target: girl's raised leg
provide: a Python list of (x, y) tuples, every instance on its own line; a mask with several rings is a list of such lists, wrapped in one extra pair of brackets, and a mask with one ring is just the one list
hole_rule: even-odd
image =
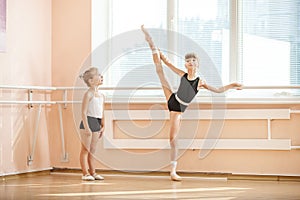
[(167, 102), (172, 94), (172, 92), (171, 87), (164, 74), (160, 57), (160, 53), (158, 48), (155, 45), (150, 35), (146, 29), (144, 27), (142, 24), (141, 29), (145, 35), (145, 39), (148, 43), (150, 48), (151, 48), (152, 52), (153, 61), (156, 67), (156, 71), (161, 83), (164, 93)]

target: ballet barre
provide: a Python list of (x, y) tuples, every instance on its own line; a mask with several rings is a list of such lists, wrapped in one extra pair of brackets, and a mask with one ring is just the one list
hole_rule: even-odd
[[(10, 85), (0, 85), (0, 89), (19, 89), (38, 90), (50, 91), (59, 90), (85, 90), (88, 88), (86, 87), (77, 87), (73, 86), (65, 87), (54, 87), (48, 86), (50, 87), (44, 86), (22, 86), (14, 85), (16, 86)], [(300, 85), (285, 85), (269, 86), (265, 86), (262, 85), (258, 86), (243, 86), (243, 89), (300, 89)], [(99, 89), (106, 90), (159, 90), (162, 88), (160, 87), (110, 87), (100, 86)]]
[(0, 104), (39, 104), (37, 105), (42, 104), (47, 104), (52, 105), (58, 103), (55, 101), (9, 101), (5, 100), (7, 101), (0, 101)]
[(31, 106), (29, 107), (33, 107), (33, 103), (34, 104), (38, 105), (38, 109), (35, 122), (33, 137), (32, 145), (30, 151), (29, 155), (27, 157), (27, 164), (30, 165), (31, 165), (34, 159), (34, 154), (36, 147), (36, 143), (38, 134), (38, 130), (40, 122), (40, 118), (43, 104), (44, 105), (52, 105), (57, 103), (53, 101), (0, 101), (0, 104), (10, 105), (15, 104), (27, 104)]
[[(33, 98), (33, 91), (45, 91), (43, 92), (51, 91), (49, 92), (58, 91), (62, 91), (62, 101), (66, 101), (67, 102), (63, 104), (65, 108), (70, 102), (67, 98), (68, 91), (78, 91), (85, 90), (88, 88), (86, 87), (55, 87), (33, 86), (29, 86), (7, 85), (0, 85), (0, 89), (8, 90), (23, 89), (27, 90), (28, 94), (28, 107), (31, 108), (33, 103), (34, 104), (38, 104), (39, 102), (34, 103)], [(244, 91), (245, 90), (251, 90), (256, 89), (260, 90), (265, 89), (300, 89), (300, 85), (290, 85), (286, 86), (282, 85), (277, 85), (279, 86), (243, 86)], [(110, 91), (121, 90), (130, 90), (128, 91), (137, 90), (161, 90), (161, 87), (108, 87), (100, 86), (99, 89), (102, 90)], [(16, 104), (19, 102), (20, 104), (24, 103), (21, 101), (11, 101), (12, 104)], [(9, 101), (0, 101), (0, 104), (9, 104)], [(289, 97), (290, 99), (295, 98), (295, 102), (299, 101), (299, 97)], [(246, 100), (248, 99), (245, 99), (245, 103), (252, 103)], [(195, 98), (199, 98), (199, 94), (198, 96)], [(43, 103), (47, 103), (45, 102), (40, 102)], [(52, 104), (52, 102), (49, 103)], [(216, 98), (218, 97), (213, 97)]]
[(28, 86), (12, 85), (0, 85), (0, 89), (21, 89), (34, 90), (38, 90), (51, 91), (56, 89), (55, 87), (39, 86)]
[[(68, 91), (80, 91), (87, 90), (87, 87), (55, 87), (33, 86), (29, 86), (7, 85), (0, 85), (0, 89), (5, 90), (13, 90), (18, 89), (23, 90), (27, 90), (28, 94), (28, 108), (32, 108), (32, 104), (44, 103), (48, 102), (37, 102), (33, 101), (33, 92), (36, 91), (52, 92), (55, 91), (62, 91), (62, 101), (58, 101), (60, 103), (65, 100), (64, 107), (65, 109), (68, 103), (69, 105), (73, 101), (68, 101), (67, 97), (68, 95)], [(242, 103), (272, 103), (272, 101), (276, 103), (283, 100), (275, 96), (270, 98), (265, 98), (262, 101), (261, 98), (240, 98), (236, 102), (234, 98), (226, 103), (237, 103), (235, 102)], [(243, 90), (252, 90), (281, 89), (300, 89), (300, 85), (279, 85), (277, 86), (243, 86)], [(161, 90), (161, 87), (109, 87), (99, 86), (99, 90), (112, 91), (118, 90), (119, 91), (126, 90), (130, 91), (135, 90), (143, 90), (147, 91), (152, 90)], [(290, 96), (284, 99), (287, 103), (293, 103), (298, 104), (300, 97), (296, 96)], [(27, 101), (0, 101), (0, 104), (10, 104), (8, 103), (16, 104), (21, 103), (19, 104), (23, 104)], [(197, 98), (205, 99), (207, 97), (199, 97), (199, 93), (196, 97)], [(53, 102), (49, 102), (49, 104), (56, 104)], [(151, 97), (147, 97), (145, 98), (151, 99)], [(214, 97), (215, 100), (219, 97)], [(212, 103), (219, 103), (217, 101)], [(211, 102), (209, 99), (207, 102)], [(119, 97), (115, 97), (116, 99)]]

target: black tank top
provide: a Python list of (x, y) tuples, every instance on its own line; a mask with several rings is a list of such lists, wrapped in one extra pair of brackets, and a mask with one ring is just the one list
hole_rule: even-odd
[(180, 99), (181, 100), (187, 103), (190, 103), (196, 95), (198, 92), (198, 88), (197, 90), (199, 79), (199, 77), (193, 80), (188, 80), (187, 76), (189, 75), (186, 72), (181, 78), (180, 84), (177, 93), (177, 95)]

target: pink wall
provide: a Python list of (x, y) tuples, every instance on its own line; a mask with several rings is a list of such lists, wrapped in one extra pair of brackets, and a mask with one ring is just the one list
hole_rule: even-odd
[(90, 0), (62, 0), (52, 0), (52, 34), (53, 32), (52, 41), (52, 74), (53, 72), (52, 80), (53, 86), (72, 86), (74, 82), (78, 76), (81, 65), (85, 58), (89, 55), (91, 47), (91, 29), (90, 31), (91, 23), (90, 17), (91, 11), (91, 7)]
[[(78, 78), (80, 69), (83, 62), (89, 55), (91, 48), (91, 15), (91, 4), (90, 0), (52, 0), (52, 31), (53, 35), (52, 40), (52, 71), (53, 75), (52, 80), (53, 86), (73, 86)], [(66, 140), (66, 148), (70, 154), (69, 157), (69, 163), (61, 162), (61, 153), (62, 151), (60, 131), (58, 121), (58, 111), (57, 106), (54, 106), (50, 115), (50, 120), (53, 125), (50, 131), (50, 144), (53, 144), (53, 153), (51, 153), (51, 157), (52, 165), (56, 167), (67, 167), (74, 168), (78, 167), (78, 163), (80, 146), (80, 142), (78, 138), (76, 125), (73, 119), (73, 113), (72, 106), (68, 104), (68, 109), (63, 109), (65, 138)], [(61, 100), (62, 94), (61, 92), (54, 92), (52, 98)], [(69, 100), (72, 97), (69, 91)]]
[[(12, 0), (7, 0), (7, 21), (6, 25), (7, 31), (6, 52), (0, 53), (0, 66), (1, 70), (0, 77), (0, 85), (30, 85), (51, 86), (51, 0), (30, 0), (26, 1)], [(0, 105), (0, 174), (11, 174), (44, 169), (50, 167), (50, 160), (48, 140), (47, 116), (48, 110), (43, 107), (38, 131), (38, 135), (36, 149), (34, 156), (34, 162), (29, 167), (27, 164), (27, 157), (31, 151), (34, 128), (37, 112), (37, 108), (28, 109), (26, 105)], [(26, 90), (14, 90), (2, 89), (0, 93), (1, 100), (27, 100), (27, 95)], [(34, 94), (35, 100), (46, 100), (51, 98), (46, 94)]]

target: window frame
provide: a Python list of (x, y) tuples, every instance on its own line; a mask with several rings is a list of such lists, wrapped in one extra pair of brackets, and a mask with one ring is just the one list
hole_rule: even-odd
[[(241, 31), (242, 27), (240, 26), (241, 16), (239, 10), (241, 6), (241, 0), (229, 0), (230, 14), (230, 21), (229, 54), (229, 76), (228, 78), (229, 82), (235, 82), (241, 80), (241, 75), (242, 67), (240, 63), (240, 59), (239, 53), (241, 49), (239, 43), (241, 35)], [(111, 27), (112, 21), (111, 17), (112, 9), (112, 4), (110, 0), (92, 0), (92, 17), (92, 26), (91, 43), (92, 51), (102, 42), (108, 40), (112, 35)], [(177, 31), (177, 26), (178, 0), (167, 0), (167, 20), (166, 18), (167, 29), (173, 31)], [(292, 99), (295, 103), (300, 97), (298, 96), (290, 95), (283, 92), (279, 93), (270, 91), (270, 96), (266, 97), (261, 97), (259, 96), (254, 98), (246, 97), (236, 97), (233, 91), (233, 95), (229, 95), (229, 99), (233, 99), (233, 103), (236, 99), (243, 99), (246, 101), (253, 99), (260, 99), (268, 101), (268, 102), (281, 97), (285, 99)], [(207, 98), (211, 94), (208, 92), (201, 92), (201, 96)], [(104, 59), (109, 60), (109, 49), (107, 54)], [(266, 89), (266, 86), (261, 86), (261, 89)], [(251, 86), (246, 87), (246, 89), (252, 89)], [(259, 86), (255, 86), (255, 89), (260, 89)], [(177, 81), (174, 80), (169, 80), (173, 83)], [(200, 94), (196, 97), (201, 99)], [(289, 85), (282, 87), (286, 89)], [(93, 63), (93, 56), (90, 61)], [(296, 85), (296, 89), (300, 90), (300, 86), (299, 89)], [(99, 13), (99, 7), (102, 10)], [(291, 89), (295, 89), (295, 87), (291, 87)], [(147, 99), (150, 97), (144, 97)]]

